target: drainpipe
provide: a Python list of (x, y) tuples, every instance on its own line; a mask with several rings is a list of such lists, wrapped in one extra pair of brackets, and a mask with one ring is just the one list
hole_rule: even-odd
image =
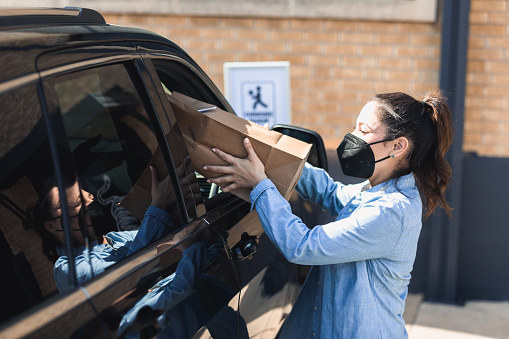
[(457, 301), (457, 282), (459, 255), (461, 210), (461, 201), (463, 162), (463, 145), (464, 111), (469, 24), (470, 0), (443, 0), (443, 10), (440, 77), (440, 88), (447, 96), (453, 119), (454, 129), (454, 141), (445, 158), (452, 167), (453, 175), (446, 196), (448, 201), (453, 208), (451, 219), (442, 212), (437, 212), (430, 220), (432, 228), (430, 242), (430, 252), (428, 288), (427, 298), (449, 302)]

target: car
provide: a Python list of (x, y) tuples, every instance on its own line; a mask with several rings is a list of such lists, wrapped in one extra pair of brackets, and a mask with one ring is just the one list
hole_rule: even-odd
[[(251, 212), (249, 203), (208, 183), (194, 169), (167, 96), (176, 91), (235, 114), (228, 102), (206, 74), (186, 52), (166, 38), (142, 29), (109, 25), (97, 11), (83, 8), (56, 9), (0, 9), (0, 259), (3, 264), (1, 284), (0, 337), (71, 337), (75, 338), (114, 337), (248, 337), (275, 336), (294, 303), (309, 268), (288, 263), (266, 237), (255, 212)], [(289, 126), (276, 126), (274, 129), (315, 144), (310, 161), (326, 168), (323, 144), (317, 133)], [(307, 210), (291, 196), (297, 210)]]

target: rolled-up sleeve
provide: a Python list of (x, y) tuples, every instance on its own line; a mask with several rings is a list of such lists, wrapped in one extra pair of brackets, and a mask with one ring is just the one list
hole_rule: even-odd
[(390, 253), (398, 242), (402, 230), (400, 209), (396, 206), (390, 198), (382, 198), (368, 203), (356, 212), (345, 218), (310, 229), (297, 216), (293, 215), (290, 205), (279, 193), (273, 183), (266, 179), (255, 187), (251, 194), (250, 198), (258, 214), (263, 227), (267, 235), (289, 261), (300, 264), (315, 265), (343, 263), (382, 257)]

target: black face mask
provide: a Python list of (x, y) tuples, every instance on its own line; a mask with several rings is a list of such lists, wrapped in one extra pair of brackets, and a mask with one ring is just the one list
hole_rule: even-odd
[(375, 168), (375, 163), (388, 159), (390, 156), (375, 161), (375, 157), (370, 145), (392, 140), (393, 139), (388, 139), (368, 144), (360, 138), (348, 132), (341, 143), (337, 148), (337, 152), (340, 164), (344, 174), (350, 176), (362, 178), (371, 178)]

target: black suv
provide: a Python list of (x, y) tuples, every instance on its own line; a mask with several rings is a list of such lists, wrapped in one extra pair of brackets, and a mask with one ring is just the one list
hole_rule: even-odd
[[(193, 168), (167, 96), (176, 91), (234, 113), (225, 98), (201, 69), (183, 50), (167, 39), (145, 30), (108, 25), (100, 14), (89, 9), (0, 10), (0, 259), (2, 266), (0, 320), (0, 337), (177, 337), (245, 337), (274, 336), (292, 307), (306, 273), (306, 268), (288, 264), (266, 238), (256, 215), (247, 202), (208, 184)], [(286, 126), (278, 126), (282, 132), (309, 138), (313, 134)], [(323, 148), (314, 148), (313, 161), (323, 161)]]

